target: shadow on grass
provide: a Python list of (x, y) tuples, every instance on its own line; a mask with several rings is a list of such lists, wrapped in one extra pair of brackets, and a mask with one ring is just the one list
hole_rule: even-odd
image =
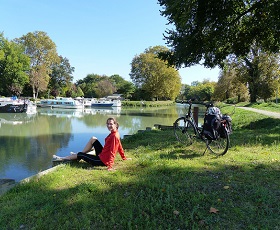
[[(255, 229), (279, 229), (280, 203), (279, 161), (267, 162), (234, 160), (226, 156), (215, 159), (204, 158), (202, 154), (206, 145), (193, 145), (188, 147), (178, 144), (171, 130), (162, 131), (156, 130), (137, 134), (122, 141), (123, 145), (131, 154), (138, 149), (146, 149), (150, 153), (140, 152), (136, 154), (150, 155), (143, 159), (139, 158), (134, 164), (121, 164), (118, 170), (114, 172), (107, 172), (106, 167), (92, 167), (88, 164), (83, 162), (71, 162), (71, 169), (63, 168), (56, 173), (46, 175), (39, 180), (16, 187), (0, 198), (1, 207), (0, 214), (0, 229), (47, 229), (76, 229)], [(255, 135), (260, 130), (252, 130), (247, 127), (242, 130), (235, 131), (231, 137), (247, 139), (251, 135)], [(158, 154), (156, 158), (149, 158), (153, 153)], [(268, 141), (270, 137), (266, 136), (263, 144)], [(259, 120), (260, 124), (267, 121)], [(275, 135), (277, 130), (272, 131)]]
[(279, 137), (280, 130), (280, 126), (279, 119), (268, 118), (264, 118), (256, 121), (254, 121), (247, 125), (245, 125), (234, 130), (232, 135), (230, 135), (231, 145), (232, 146), (237, 146), (245, 144), (248, 145), (256, 145), (256, 144), (265, 146), (266, 145), (272, 145), (280, 142), (280, 135)]
[[(79, 175), (75, 180), (75, 186), (67, 186), (67, 181), (58, 183), (56, 188), (50, 188), (53, 179), (51, 175), (47, 175), (35, 183), (29, 183), (16, 188), (1, 198), (0, 225), (1, 229), (47, 229), (69, 229), (113, 229), (139, 229), (252, 229), (257, 226), (261, 229), (278, 229), (280, 212), (279, 201), (280, 196), (279, 183), (277, 179), (277, 173), (273, 170), (276, 165), (265, 165), (260, 169), (250, 163), (239, 165), (219, 163), (216, 167), (195, 169), (191, 167), (171, 166), (152, 166), (148, 168), (135, 169), (125, 168), (120, 172), (101, 174), (94, 172), (82, 171), (83, 175)], [(67, 179), (63, 172), (59, 174), (59, 180)], [(211, 207), (219, 211), (211, 212)]]

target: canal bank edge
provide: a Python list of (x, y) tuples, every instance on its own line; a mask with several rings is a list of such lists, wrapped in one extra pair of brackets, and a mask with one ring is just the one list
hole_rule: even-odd
[[(55, 170), (59, 167), (62, 167), (66, 165), (61, 162), (57, 164), (53, 164), (53, 167), (49, 169), (45, 170), (34, 175), (24, 179), (16, 183), (14, 179), (0, 179), (0, 196), (2, 195), (15, 186), (15, 185), (29, 182), (32, 179), (40, 178), (42, 176)], [(155, 124), (154, 127), (146, 127), (146, 129), (144, 130), (138, 130), (138, 133), (148, 131), (150, 131), (154, 129), (159, 129), (163, 130), (168, 129), (172, 129), (173, 127), (174, 126), (169, 126), (157, 124)], [(124, 135), (123, 139), (124, 138), (127, 138), (133, 135)]]
[(66, 164), (61, 164), (43, 171), (38, 173), (34, 175), (24, 179), (16, 183), (14, 179), (0, 179), (0, 196), (4, 194), (15, 186), (19, 184), (27, 183), (32, 179), (37, 179), (49, 173), (54, 171), (55, 170), (60, 167), (64, 167), (65, 165)]

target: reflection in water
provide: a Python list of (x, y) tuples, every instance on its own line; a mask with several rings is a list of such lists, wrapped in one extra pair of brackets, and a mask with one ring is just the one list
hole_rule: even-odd
[(31, 122), (32, 120), (36, 115), (36, 114), (18, 113), (0, 113), (0, 128), (2, 124), (7, 124), (14, 125), (25, 124), (23, 123)]
[(119, 131), (122, 137), (127, 134), (132, 134), (147, 127), (151, 127), (155, 124), (172, 125), (175, 119), (185, 113), (186, 109), (181, 106), (173, 106), (165, 108), (137, 108), (133, 109), (115, 108), (100, 108), (96, 109), (92, 108), (79, 110), (38, 108), (37, 114), (28, 116), (27, 114), (0, 114), (0, 178), (9, 178), (18, 181), (27, 177), (35, 174), (40, 171), (50, 168), (52, 165), (52, 154), (63, 156), (68, 155), (70, 151), (79, 152), (91, 136), (97, 136), (104, 145), (104, 138), (109, 134), (105, 124), (108, 117), (117, 117), (120, 126)]

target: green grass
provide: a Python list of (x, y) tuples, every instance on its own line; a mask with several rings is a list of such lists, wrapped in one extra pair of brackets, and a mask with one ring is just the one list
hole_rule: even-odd
[[(33, 181), (17, 186), (0, 198), (0, 229), (247, 229), (280, 229), (280, 183), (279, 179), (280, 171), (280, 121), (237, 108), (233, 116), (233, 133), (231, 137), (231, 146), (227, 154), (221, 157), (216, 157), (207, 152), (203, 155), (206, 146), (202, 143), (188, 147), (183, 146), (177, 143), (171, 130), (162, 131), (156, 130), (136, 134), (122, 141), (127, 155), (134, 159), (130, 161), (122, 161), (118, 155), (115, 166), (116, 171), (110, 172), (102, 168), (93, 168), (85, 163), (75, 163), (59, 168), (55, 171)], [(221, 109), (223, 113), (232, 111), (232, 107), (226, 106)]]
[(243, 102), (245, 103), (239, 103), (238, 106), (243, 106), (250, 107), (258, 109), (270, 111), (275, 112), (279, 112), (280, 114), (280, 103), (269, 102), (267, 103), (264, 102), (260, 103), (247, 103)]
[(175, 102), (173, 101), (168, 100), (166, 101), (122, 101), (122, 106), (127, 107), (155, 107), (170, 106), (175, 104)]

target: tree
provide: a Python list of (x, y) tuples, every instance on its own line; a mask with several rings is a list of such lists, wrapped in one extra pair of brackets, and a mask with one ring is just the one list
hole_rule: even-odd
[(222, 0), (210, 0), (206, 1), (192, 0), (159, 0), (159, 4), (163, 7), (161, 14), (167, 18), (170, 24), (174, 25), (174, 29), (167, 30), (165, 37), (167, 43), (172, 49), (167, 52), (163, 52), (159, 55), (165, 60), (168, 60), (170, 64), (174, 65), (178, 67), (185, 66), (189, 66), (203, 62), (204, 66), (212, 68), (217, 65), (223, 68), (224, 60), (229, 56), (234, 55), (239, 59), (243, 59), (246, 63), (246, 67), (250, 76), (248, 81), (250, 93), (250, 101), (255, 102), (258, 96), (257, 83), (260, 75), (258, 67), (249, 61), (250, 52), (256, 46), (267, 54), (279, 52), (280, 46), (280, 22), (279, 17), (280, 1), (270, 0), (230, 0), (226, 1)]
[(109, 80), (104, 78), (103, 80), (99, 81), (95, 90), (96, 95), (100, 98), (103, 97), (110, 95), (114, 93), (116, 89), (113, 85)]
[(236, 63), (231, 63), (227, 62), (223, 69), (220, 73), (218, 81), (215, 87), (213, 98), (215, 100), (223, 101), (232, 98), (236, 97), (237, 99), (238, 100), (232, 102), (237, 102), (246, 101), (248, 98), (248, 90), (246, 86), (243, 82), (241, 82), (238, 76), (238, 72)]
[(155, 46), (145, 50), (145, 52), (139, 55), (134, 57), (131, 64), (131, 71), (130, 76), (133, 82), (137, 88), (144, 92), (143, 97), (150, 99), (156, 98), (156, 100), (161, 99), (169, 99), (174, 100), (180, 91), (181, 85), (181, 79), (177, 70), (170, 66), (168, 66), (166, 62), (158, 58), (158, 55), (160, 52), (167, 51), (167, 48), (162, 46)]
[(168, 45), (172, 47), (172, 51), (164, 55), (170, 62), (178, 67), (183, 65), (188, 66), (199, 63), (203, 61), (206, 67), (213, 67), (217, 65), (221, 65), (228, 55), (233, 54), (239, 57), (246, 56), (250, 50), (251, 45), (255, 43), (262, 47), (264, 51), (278, 52), (280, 48), (280, 22), (279, 17), (280, 5), (280, 1), (270, 0), (209, 0), (205, 1), (195, 0), (157, 0), (162, 8), (161, 15), (166, 17), (170, 24), (174, 26), (172, 29), (167, 29), (165, 36)]
[(116, 74), (111, 76), (110, 75), (109, 79), (116, 88), (116, 92), (123, 95), (125, 98), (129, 98), (135, 91), (135, 87), (133, 83), (128, 81), (127, 81), (119, 75)]
[(230, 62), (235, 62), (235, 69), (237, 70), (238, 80), (242, 82), (247, 85), (249, 90), (250, 96), (250, 101), (255, 103), (258, 98), (262, 98), (266, 100), (272, 96), (274, 92), (275, 77), (279, 71), (279, 54), (275, 54), (264, 52), (261, 48), (254, 44), (251, 49), (247, 56), (243, 59), (239, 59), (236, 57), (231, 58)]
[(97, 74), (89, 74), (83, 79), (81, 79), (76, 82), (76, 84), (79, 88), (80, 87), (84, 94), (84, 96), (89, 98), (94, 97), (98, 97), (97, 93), (96, 95), (96, 90), (98, 86), (98, 82), (102, 80), (106, 76), (101, 76)]
[(197, 81), (193, 84), (191, 86), (185, 87), (184, 96), (188, 99), (194, 98), (200, 101), (210, 101), (214, 92), (214, 89), (216, 85), (216, 82), (211, 82), (208, 80), (204, 80), (202, 83)]
[[(61, 93), (63, 96), (67, 90), (68, 91), (71, 87), (73, 79), (73, 75), (72, 75), (75, 69), (75, 68), (71, 66), (68, 59), (61, 56), (59, 56), (60, 61), (58, 63), (54, 63), (51, 67), (52, 71), (50, 75), (50, 79), (49, 86), (48, 86), (51, 92), (56, 92)], [(55, 93), (58, 95), (52, 95), (54, 96), (58, 96), (59, 94)]]
[(33, 33), (29, 33), (25, 35), (18, 39), (15, 39), (16, 42), (22, 44), (25, 48), (25, 52), (29, 57), (31, 62), (30, 65), (30, 69), (29, 76), (33, 91), (33, 97), (36, 98), (38, 97), (38, 93), (47, 90), (47, 88), (52, 70), (51, 68), (53, 64), (59, 62), (59, 57), (58, 57), (55, 44), (45, 32), (40, 31), (36, 31)]
[(15, 95), (20, 96), (25, 85), (29, 81), (28, 76), (26, 72), (29, 70), (29, 66), (30, 62), (28, 56), (24, 55), (23, 52), (24, 50), (22, 46), (11, 41), (9, 41), (3, 37), (3, 34), (0, 34), (0, 80), (1, 78), (0, 85), (0, 94), (9, 95)]

